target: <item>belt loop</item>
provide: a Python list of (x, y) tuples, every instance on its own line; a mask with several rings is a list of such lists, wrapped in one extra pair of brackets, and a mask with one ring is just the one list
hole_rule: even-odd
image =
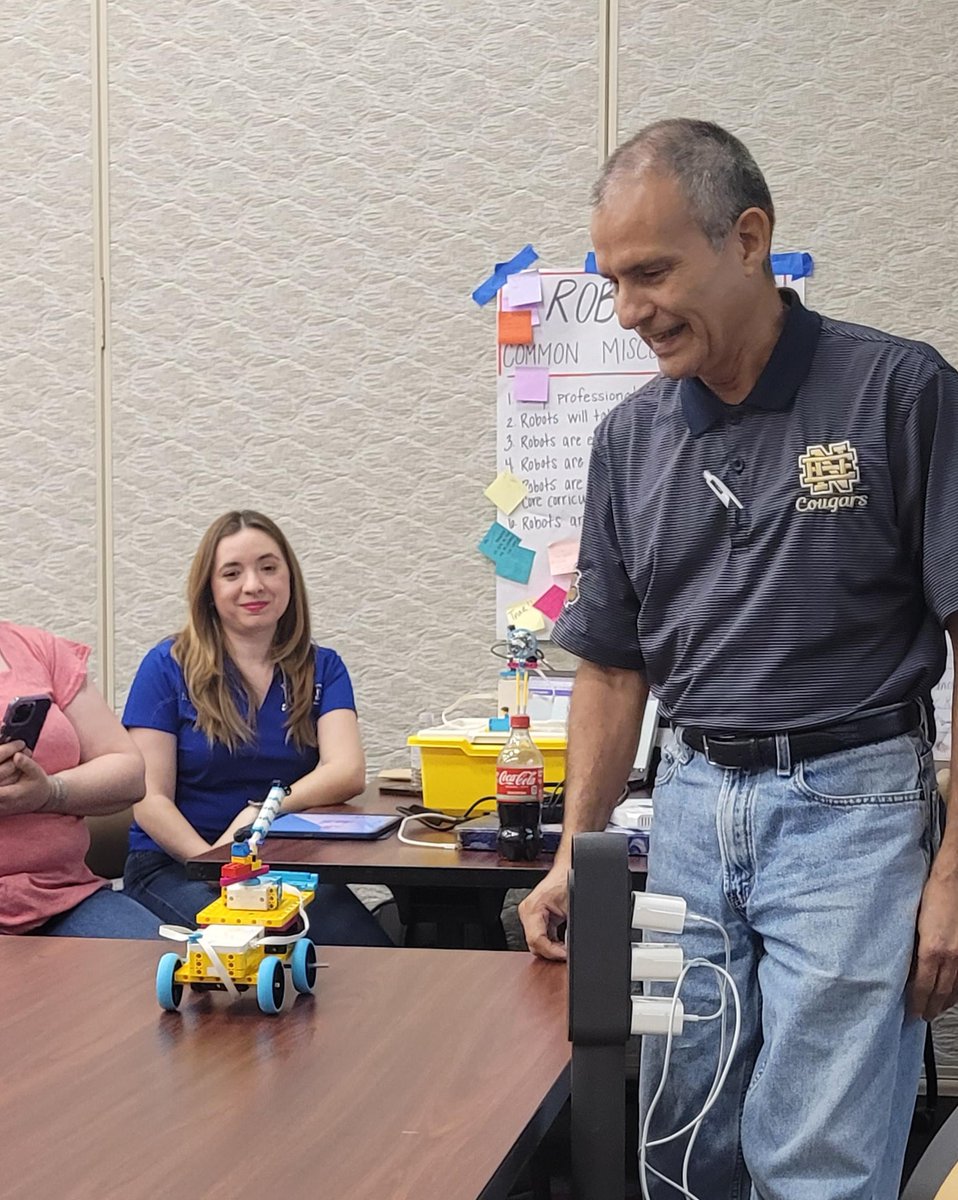
[(926, 744), (931, 746), (935, 743), (931, 733), (929, 712), (926, 703), (918, 699), (917, 704), (919, 715), (919, 722), (920, 730)]
[(782, 777), (789, 777), (792, 773), (791, 750), (789, 735), (785, 733), (777, 733), (775, 737), (777, 766), (777, 776)]

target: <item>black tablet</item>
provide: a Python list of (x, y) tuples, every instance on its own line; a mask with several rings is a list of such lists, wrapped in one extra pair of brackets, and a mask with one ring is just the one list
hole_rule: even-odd
[(283, 813), (274, 820), (269, 832), (270, 836), (297, 838), (372, 840), (385, 836), (399, 825), (401, 818), (395, 815), (352, 813), (304, 813)]

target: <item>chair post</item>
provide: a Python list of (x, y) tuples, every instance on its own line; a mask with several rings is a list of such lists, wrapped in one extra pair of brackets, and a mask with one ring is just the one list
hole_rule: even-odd
[(571, 1142), (573, 1193), (575, 1200), (625, 1200), (626, 1045), (631, 1029), (631, 891), (627, 839), (613, 834), (589, 833), (575, 836), (569, 884), (569, 1036), (572, 1043), (571, 1104)]

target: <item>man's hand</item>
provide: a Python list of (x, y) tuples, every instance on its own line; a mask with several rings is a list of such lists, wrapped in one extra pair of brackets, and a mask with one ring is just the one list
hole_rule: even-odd
[(568, 891), (568, 863), (563, 861), (556, 864), (540, 883), (519, 905), (518, 912), (530, 950), (541, 958), (552, 960), (565, 960), (567, 956), (565, 945), (558, 939), (557, 932), (559, 925), (567, 919), (569, 898)]
[(910, 1009), (913, 1015), (931, 1021), (958, 1001), (958, 869), (941, 867), (937, 861), (923, 891), (917, 927), (917, 953), (910, 986)]
[(15, 747), (12, 754), (4, 753), (0, 763), (0, 815), (12, 815), (42, 811), (53, 799), (53, 788), (50, 778), (25, 750), (22, 741), (0, 747), (0, 751), (6, 752)]

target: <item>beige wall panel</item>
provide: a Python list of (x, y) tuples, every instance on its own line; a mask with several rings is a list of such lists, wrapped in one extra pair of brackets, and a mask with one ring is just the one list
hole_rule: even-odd
[(766, 172), (778, 212), (777, 249), (811, 249), (817, 269), (809, 288), (809, 302), (834, 316), (864, 322), (904, 335), (930, 340), (952, 360), (958, 359), (958, 325), (954, 320), (953, 289), (958, 163), (951, 144), (958, 111), (958, 77), (954, 42), (944, 33), (958, 24), (956, 0), (919, 0), (886, 7), (861, 0), (838, 4), (822, 0), (738, 0), (734, 5), (696, 2), (656, 5), (620, 0), (619, 139), (661, 116), (691, 115), (719, 121), (744, 139)]
[(95, 444), (90, 42), (90, 8), (67, 0), (37, 0), (29, 5), (11, 4), (0, 10), (0, 59), (3, 82), (0, 116), (3, 168), (0, 172), (0, 244), (3, 248), (3, 269), (0, 273), (0, 395), (2, 399), (0, 538), (4, 576), (3, 618), (44, 627), (92, 644), (96, 641)]
[(439, 708), (478, 684), (494, 685), (494, 585), (490, 566), (473, 549), (494, 514), (482, 494), (495, 465), (494, 317), (468, 298), (493, 263), (532, 239), (552, 262), (579, 261), (586, 246), (586, 187), (595, 167), (597, 132), (596, 13), (573, 0), (491, 3), (348, 4), (179, 0), (160, 7), (111, 2), (110, 28), (116, 565), (118, 694), (122, 698), (142, 652), (179, 622), (187, 561), (208, 520), (232, 505), (258, 506), (286, 528), (308, 574), (316, 637), (342, 651), (357, 683), (371, 766), (399, 747), (420, 711)]
[[(778, 212), (777, 249), (810, 249), (817, 265), (808, 287), (809, 304), (829, 314), (930, 341), (953, 362), (958, 362), (958, 328), (954, 300), (958, 159), (954, 152), (954, 131), (958, 117), (958, 78), (953, 31), (958, 25), (956, 0), (924, 0), (884, 7), (862, 0), (839, 4), (820, 0), (739, 0), (733, 5), (696, 2), (657, 5), (621, 0), (618, 70), (620, 141), (646, 123), (664, 116), (694, 115), (718, 121), (746, 140), (767, 175)], [(935, 1026), (946, 1086), (958, 1090), (958, 1020), (950, 1016)]]

